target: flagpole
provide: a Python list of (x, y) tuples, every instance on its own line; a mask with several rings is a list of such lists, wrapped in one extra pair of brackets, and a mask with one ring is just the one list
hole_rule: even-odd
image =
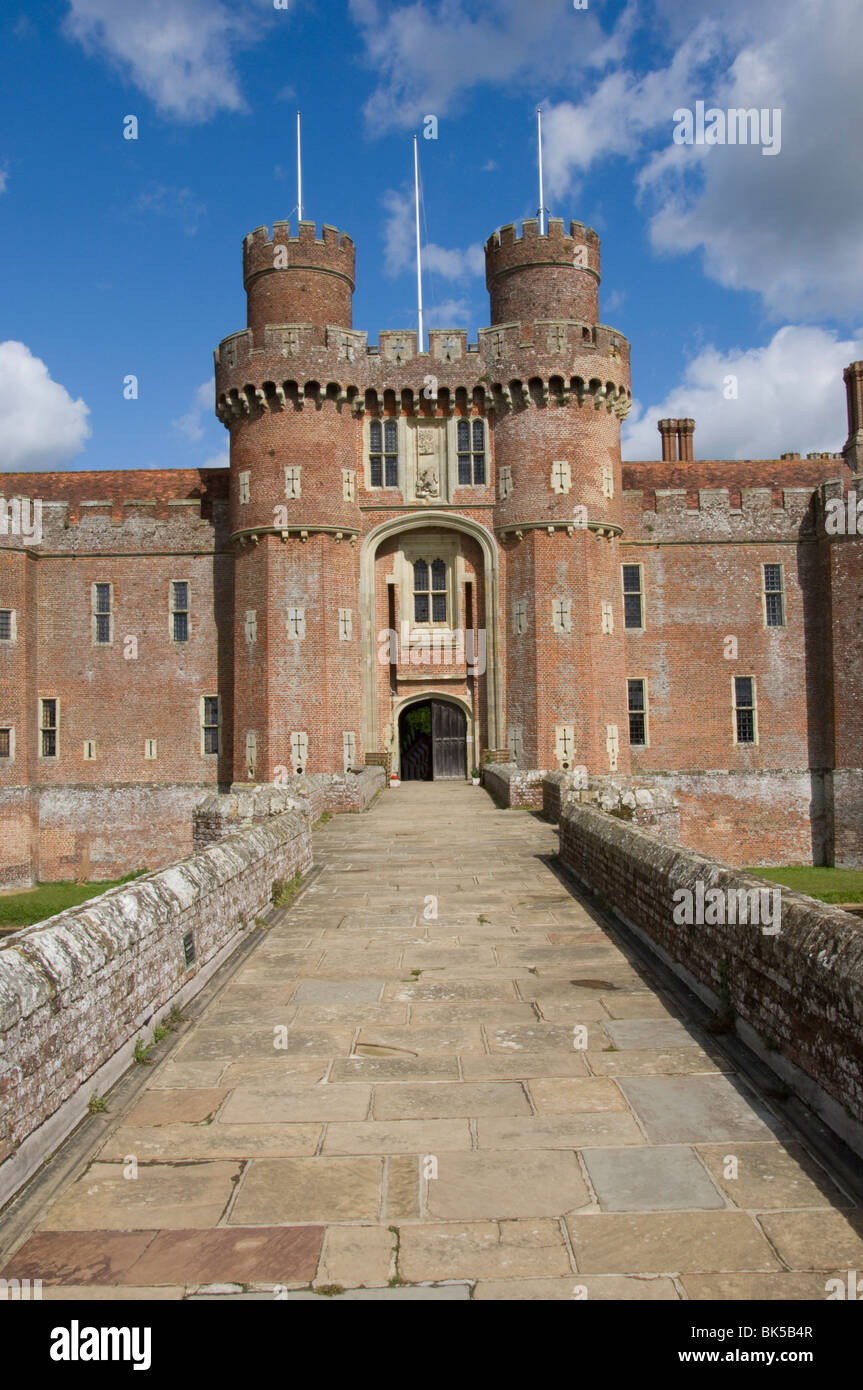
[(416, 239), (417, 283), (418, 311), (418, 353), (424, 353), (424, 347), (421, 259), (420, 225), (419, 208), (419, 182), (417, 137), (415, 134), (413, 138), (414, 150), (415, 195)]
[(300, 112), (298, 109), (297, 114), (297, 178), (298, 200), (298, 222), (303, 219), (302, 186), (301, 144), (301, 125)]
[(537, 107), (538, 145), (539, 189), (539, 207), (538, 211), (539, 223), (539, 234), (543, 236), (545, 232), (543, 178), (542, 130), (541, 113), (541, 107)]

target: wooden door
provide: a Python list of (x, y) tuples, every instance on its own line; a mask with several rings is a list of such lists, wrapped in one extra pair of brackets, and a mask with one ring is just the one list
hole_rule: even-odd
[(443, 701), (432, 701), (433, 780), (457, 779), (466, 777), (466, 716), (458, 706)]

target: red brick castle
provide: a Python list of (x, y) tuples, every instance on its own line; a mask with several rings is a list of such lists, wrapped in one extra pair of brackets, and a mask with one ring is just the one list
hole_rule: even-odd
[[(471, 345), (464, 330), (433, 330), (422, 354), (414, 331), (381, 331), (377, 348), (351, 325), (356, 253), (349, 237), (328, 226), (257, 228), (243, 245), (249, 323), (216, 350), (216, 412), (230, 433), (230, 469), (0, 474), (6, 528), (0, 536), (0, 881), (102, 876), (167, 862), (191, 848), (193, 810), (209, 792), (383, 764), (407, 778), (465, 777), (484, 760), (581, 773), (589, 786), (662, 787), (678, 801), (682, 842), (737, 862), (863, 864), (863, 779), (861, 755), (863, 540), (825, 526), (827, 503), (856, 491), (863, 465), (863, 362), (847, 368), (849, 435), (844, 453), (746, 462), (693, 460), (693, 420), (661, 420), (662, 461), (620, 463), (620, 424), (631, 406), (629, 341), (599, 321), (600, 246), (593, 230), (551, 218), (543, 236), (534, 220), (500, 229), (485, 246), (491, 322)], [(10, 504), (18, 497), (41, 501), (41, 535), (23, 535)]]

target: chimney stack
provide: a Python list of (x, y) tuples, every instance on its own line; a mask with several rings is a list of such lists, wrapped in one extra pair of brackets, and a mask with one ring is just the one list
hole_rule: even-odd
[(848, 424), (848, 438), (843, 449), (843, 456), (854, 474), (859, 476), (863, 471), (863, 361), (858, 361), (848, 365), (843, 374), (846, 387)]
[(672, 462), (677, 461), (678, 455), (677, 448), (678, 444), (677, 435), (677, 429), (678, 421), (673, 419), (663, 419), (658, 422), (658, 428), (661, 435), (662, 445), (662, 461)]

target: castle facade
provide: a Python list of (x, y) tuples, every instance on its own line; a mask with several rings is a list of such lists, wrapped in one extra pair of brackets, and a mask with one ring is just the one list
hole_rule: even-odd
[[(738, 863), (808, 862), (863, 866), (863, 775), (861, 763), (863, 541), (850, 521), (863, 468), (863, 362), (846, 369), (849, 437), (843, 453), (751, 461), (695, 460), (693, 420), (660, 420), (662, 460), (621, 463), (620, 426), (631, 405), (629, 341), (599, 320), (600, 244), (592, 229), (552, 218), (544, 235), (534, 220), (501, 228), (485, 245), (491, 323), (472, 344), (463, 330), (432, 330), (424, 353), (414, 331), (381, 331), (376, 347), (351, 322), (356, 250), (348, 235), (306, 222), (256, 229), (242, 248), (248, 322), (215, 350), (216, 412), (231, 436), (229, 469), (0, 474), (0, 881), (11, 884), (157, 867), (191, 848), (192, 811), (207, 792), (383, 763), (406, 780), (465, 778), (487, 758), (528, 769), (581, 770), (588, 781), (667, 788), (679, 802), (682, 842)], [(39, 535), (14, 524), (29, 504), (40, 502)]]

